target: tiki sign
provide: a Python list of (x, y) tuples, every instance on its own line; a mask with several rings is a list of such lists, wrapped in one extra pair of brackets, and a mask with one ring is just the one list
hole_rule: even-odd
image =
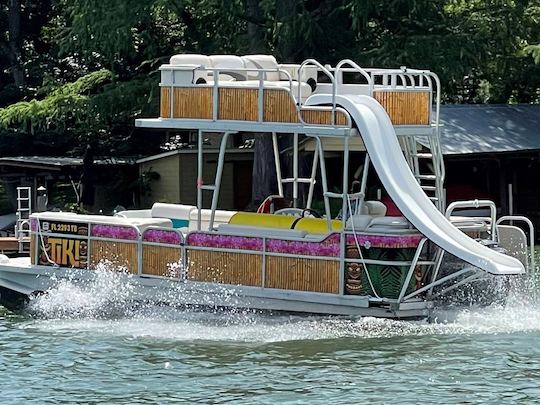
[(86, 223), (51, 221), (41, 221), (41, 232), (43, 236), (43, 243), (38, 243), (38, 263), (42, 265), (52, 265), (56, 264), (63, 267), (80, 268), (86, 268), (88, 263), (88, 233), (89, 225)]

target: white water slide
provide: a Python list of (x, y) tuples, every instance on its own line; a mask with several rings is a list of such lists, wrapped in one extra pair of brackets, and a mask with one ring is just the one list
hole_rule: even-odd
[[(376, 100), (368, 96), (360, 95), (336, 95), (336, 103), (346, 109), (356, 123), (373, 165), (388, 194), (407, 219), (425, 236), (447, 252), (454, 255), (463, 260), (492, 274), (501, 275), (519, 274), (525, 272), (522, 263), (515, 258), (499, 253), (480, 244), (462, 232), (449, 222), (437, 209), (421, 188), (410, 169), (401, 150), (394, 128), (386, 111)], [(311, 96), (306, 104), (315, 105), (328, 104), (332, 103), (331, 95), (321, 95)]]

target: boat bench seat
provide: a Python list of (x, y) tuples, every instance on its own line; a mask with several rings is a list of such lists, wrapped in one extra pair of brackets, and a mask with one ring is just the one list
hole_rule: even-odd
[(314, 91), (317, 85), (317, 68), (313, 66), (307, 66), (299, 73), (299, 64), (279, 64), (273, 55), (246, 55), (241, 57), (234, 55), (221, 55), (179, 54), (171, 57), (168, 65), (164, 65), (160, 68), (161, 72), (161, 86), (194, 85), (214, 85), (215, 73), (212, 69), (219, 69), (218, 75), (220, 87), (236, 87), (259, 88), (259, 78), (262, 73), (264, 88), (281, 88), (291, 90), (293, 97), (297, 99), (299, 87), (302, 101), (306, 100)]
[(381, 233), (407, 233), (414, 229), (411, 223), (404, 217), (381, 216), (363, 215), (352, 215), (347, 221), (345, 229), (357, 231), (367, 231)]
[(38, 218), (41, 222), (48, 221), (71, 222), (84, 223), (105, 225), (130, 226), (135, 226), (141, 233), (145, 229), (152, 226), (172, 228), (172, 221), (167, 218), (155, 218), (133, 217), (118, 217), (102, 215), (96, 215), (80, 214), (65, 212), (44, 212), (32, 214), (32, 218)]

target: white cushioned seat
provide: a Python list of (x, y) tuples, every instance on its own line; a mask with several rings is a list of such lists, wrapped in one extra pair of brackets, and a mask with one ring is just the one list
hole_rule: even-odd
[(379, 217), (383, 217), (386, 215), (387, 209), (386, 205), (383, 203), (379, 201), (364, 201), (362, 207), (361, 212), (362, 214), (374, 216)]
[(153, 218), (169, 218), (172, 222), (172, 226), (175, 228), (183, 228), (189, 226), (190, 217), (190, 213), (194, 210), (196, 210), (196, 207), (191, 205), (174, 204), (162, 203), (154, 203), (151, 210), (151, 214)]
[(386, 233), (405, 233), (409, 232), (414, 229), (411, 223), (404, 217), (374, 217), (366, 230), (375, 232)]
[(268, 55), (257, 54), (255, 55), (248, 55), (242, 56), (244, 63), (246, 68), (250, 69), (251, 68), (256, 69), (253, 71), (248, 71), (248, 80), (258, 79), (259, 78), (257, 69), (275, 69), (275, 71), (271, 71), (265, 72), (264, 80), (271, 81), (278, 81), (281, 79), (279, 71), (277, 70), (279, 66), (274, 56)]
[(221, 69), (225, 69), (225, 71), (220, 71), (219, 76), (219, 81), (223, 80), (227, 81), (234, 80), (245, 80), (247, 76), (246, 72), (238, 69), (244, 69), (245, 67), (244, 61), (241, 57), (233, 55), (211, 55), (209, 58), (212, 64), (213, 68)]
[(148, 209), (145, 209), (141, 210), (126, 210), (117, 212), (114, 216), (115, 217), (130, 218), (152, 218), (151, 212), (152, 211)]
[(207, 55), (195, 54), (178, 54), (172, 56), (169, 61), (169, 65), (193, 65), (207, 67), (212, 67), (212, 63), (211, 59)]
[[(232, 216), (238, 212), (236, 211), (216, 210), (214, 220), (214, 227), (218, 226), (221, 224), (227, 224)], [(201, 209), (201, 230), (205, 231), (209, 229), (209, 225), (211, 213), (211, 209)], [(190, 212), (189, 231), (197, 231), (198, 215), (198, 211), (199, 210), (195, 209)]]
[(141, 234), (146, 228), (153, 226), (159, 227), (172, 228), (172, 220), (165, 218), (126, 218), (126, 222), (130, 225), (137, 227)]
[[(171, 56), (169, 63), (172, 66), (184, 66), (194, 68), (191, 80), (192, 84), (204, 82), (208, 82), (211, 78), (210, 72), (203, 70), (197, 70), (198, 67), (207, 68), (212, 68), (212, 61), (208, 56), (199, 54), (180, 54)], [(162, 83), (168, 84), (168, 82), (173, 79), (167, 77), (168, 72), (161, 69), (162, 71)], [(180, 73), (176, 73), (176, 77), (181, 78)], [(176, 78), (175, 82), (179, 82)]]
[(361, 230), (365, 230), (369, 225), (373, 219), (373, 217), (369, 215), (366, 215), (356, 214), (351, 216), (350, 216), (346, 222), (346, 229), (349, 229), (357, 231)]

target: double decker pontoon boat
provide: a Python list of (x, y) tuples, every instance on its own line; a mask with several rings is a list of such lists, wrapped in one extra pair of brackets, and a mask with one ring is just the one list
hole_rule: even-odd
[[(445, 207), (443, 184), (444, 168), (439, 141), (440, 86), (438, 77), (430, 71), (407, 69), (363, 69), (351, 60), (343, 60), (334, 67), (309, 59), (300, 64), (279, 64), (271, 55), (186, 55), (174, 55), (168, 64), (161, 66), (160, 118), (136, 120), (137, 127), (167, 130), (191, 130), (197, 134), (198, 144), (196, 205), (155, 203), (150, 210), (123, 211), (114, 217), (51, 212), (35, 213), (30, 218), (30, 257), (6, 259), (0, 264), (0, 292), (5, 302), (15, 296), (24, 297), (50, 289), (63, 277), (82, 283), (95, 277), (95, 265), (104, 260), (121, 265), (126, 283), (131, 283), (137, 299), (156, 299), (176, 304), (239, 307), (266, 310), (404, 318), (427, 317), (434, 299), (463, 287), (494, 278), (517, 277), (534, 267), (534, 256), (527, 251), (534, 238), (531, 225), (529, 242), (520, 228), (504, 221), (529, 221), (522, 217), (497, 218), (494, 204), (488, 201), (461, 202)], [(278, 187), (257, 212), (226, 211), (218, 208), (228, 137), (239, 132), (259, 133), (272, 138)], [(221, 137), (213, 184), (203, 184), (204, 136)], [(325, 149), (329, 143), (340, 145), (342, 160), (340, 192), (329, 187)], [(402, 215), (388, 217), (385, 203), (366, 199), (370, 168), (374, 169), (383, 188)], [(283, 178), (277, 136), (291, 136), (292, 176)], [(309, 139), (314, 145), (309, 178), (299, 176), (300, 139)], [(455, 216), (455, 208), (486, 207), (490, 214), (482, 216)], [(364, 162), (351, 162), (351, 144), (360, 144), (365, 152)], [(351, 189), (351, 165), (363, 167), (357, 189)], [(312, 208), (318, 189), (324, 210), (319, 216)], [(284, 184), (292, 189), (292, 204), (284, 203)], [(332, 218), (332, 200), (337, 200), (341, 208), (339, 216)], [(212, 193), (210, 208), (203, 208), (204, 192)], [(459, 261), (460, 265), (445, 265), (448, 255)], [(479, 243), (474, 237), (483, 236), (490, 243)], [(301, 187), (307, 187), (306, 198), (300, 198)]]

